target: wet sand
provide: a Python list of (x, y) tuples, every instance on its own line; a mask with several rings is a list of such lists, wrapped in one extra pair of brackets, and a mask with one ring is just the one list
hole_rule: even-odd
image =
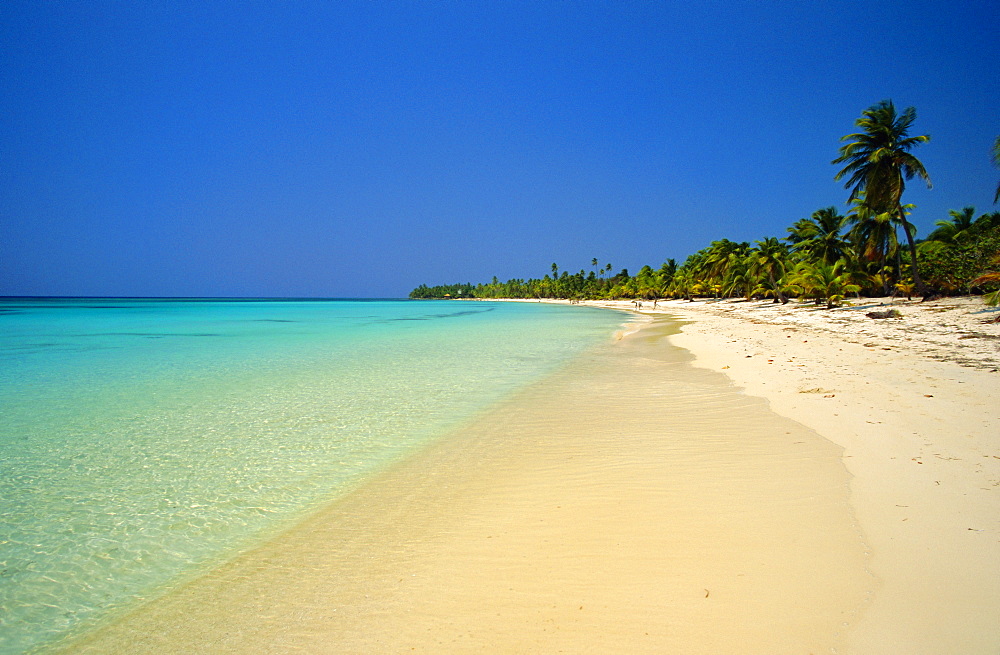
[(841, 648), (880, 584), (868, 571), (867, 547), (849, 501), (849, 480), (842, 449), (801, 424), (774, 414), (763, 400), (742, 393), (721, 373), (692, 366), (690, 355), (666, 341), (678, 323), (661, 319), (585, 355), (554, 375), (530, 387), (271, 542), (153, 602), (68, 648), (74, 653), (393, 653), (534, 652), (611, 653), (829, 653)]

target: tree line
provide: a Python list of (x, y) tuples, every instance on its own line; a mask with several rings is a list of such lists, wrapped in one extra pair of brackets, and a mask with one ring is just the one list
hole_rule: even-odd
[[(914, 207), (902, 202), (906, 182), (916, 177), (930, 187), (930, 175), (911, 150), (931, 139), (928, 135), (909, 136), (917, 112), (911, 106), (899, 114), (890, 99), (867, 108), (854, 123), (860, 130), (845, 136), (834, 165), (843, 165), (834, 178), (847, 181), (849, 211), (842, 215), (834, 206), (821, 208), (787, 228), (784, 238), (770, 237), (751, 243), (720, 239), (691, 255), (680, 265), (671, 258), (656, 270), (646, 265), (633, 276), (625, 269), (612, 275), (612, 265), (591, 259), (591, 269), (571, 273), (551, 264), (551, 272), (540, 278), (499, 281), (495, 276), (489, 283), (419, 286), (410, 293), (410, 298), (506, 298), (643, 299), (713, 297), (769, 298), (784, 303), (791, 298), (810, 299), (829, 308), (839, 305), (849, 295), (886, 296), (900, 294), (908, 297), (984, 293), (989, 304), (1000, 304), (1000, 212), (977, 214), (974, 206), (951, 211), (924, 240), (918, 240), (915, 228), (908, 218)], [(1000, 135), (993, 145), (993, 163), (1000, 168)], [(999, 184), (993, 202), (1000, 200)]]

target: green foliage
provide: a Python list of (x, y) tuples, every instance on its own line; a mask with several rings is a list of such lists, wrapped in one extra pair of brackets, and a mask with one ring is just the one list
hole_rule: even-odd
[(473, 290), (473, 284), (462, 284), (442, 285), (431, 287), (421, 285), (409, 293), (410, 299), (440, 299), (448, 297), (451, 298), (472, 298), (476, 297)]
[(924, 285), (915, 262), (916, 258), (914, 231), (908, 222), (901, 199), (905, 188), (905, 181), (917, 176), (924, 180), (930, 189), (930, 178), (921, 161), (909, 152), (914, 147), (930, 140), (928, 135), (909, 137), (909, 131), (916, 117), (916, 110), (911, 106), (898, 115), (891, 100), (884, 100), (864, 111), (855, 124), (863, 131), (843, 136), (842, 141), (851, 141), (840, 148), (840, 156), (831, 163), (847, 165), (833, 178), (837, 181), (849, 174), (845, 187), (851, 189), (849, 202), (863, 198), (866, 205), (875, 214), (893, 214), (898, 217), (907, 240), (912, 262), (912, 274), (918, 291), (923, 292)]
[(1000, 225), (983, 231), (974, 239), (968, 239), (961, 243), (950, 244), (942, 242), (930, 242), (933, 246), (923, 247), (918, 251), (918, 266), (927, 284), (935, 291), (943, 294), (970, 293), (975, 290), (990, 290), (989, 280), (977, 281), (990, 267), (992, 262), (1000, 253)]
[(937, 228), (928, 236), (928, 240), (956, 245), (961, 240), (967, 239), (971, 234), (970, 229), (974, 224), (973, 218), (975, 211), (974, 206), (968, 206), (959, 211), (949, 210), (950, 220), (936, 221)]
[(917, 176), (924, 180), (930, 188), (930, 178), (922, 163), (909, 152), (914, 147), (929, 141), (930, 137), (926, 135), (910, 137), (909, 132), (916, 117), (916, 110), (911, 106), (898, 115), (891, 100), (884, 100), (865, 110), (855, 124), (862, 131), (843, 136), (841, 141), (851, 141), (840, 148), (840, 156), (831, 163), (847, 165), (833, 178), (839, 180), (849, 175), (845, 188), (851, 189), (850, 201), (863, 197), (876, 212), (892, 212), (898, 206), (905, 187), (905, 181)]
[(846, 294), (860, 292), (860, 286), (851, 282), (851, 275), (844, 260), (829, 264), (819, 260), (800, 262), (793, 273), (791, 282), (804, 296), (813, 298), (825, 302), (828, 309), (832, 308), (841, 304)]
[(815, 211), (810, 218), (800, 220), (787, 230), (791, 234), (785, 239), (792, 244), (795, 251), (804, 252), (827, 263), (833, 263), (843, 258), (849, 245), (848, 241), (840, 234), (848, 219), (839, 214), (834, 206)]
[[(847, 294), (871, 295), (984, 292), (991, 301), (1000, 303), (1000, 212), (984, 214), (973, 221), (974, 207), (952, 212), (917, 249), (915, 228), (906, 218), (914, 206), (901, 204), (905, 181), (918, 176), (930, 186), (930, 179), (921, 162), (908, 151), (930, 140), (928, 136), (908, 136), (916, 115), (912, 106), (898, 115), (891, 101), (883, 101), (865, 110), (855, 123), (861, 131), (846, 136), (835, 164), (845, 164), (834, 179), (846, 178), (853, 207), (845, 218), (833, 206), (821, 209), (789, 226), (784, 241), (769, 236), (753, 244), (720, 239), (687, 257), (682, 266), (670, 258), (658, 270), (644, 265), (634, 277), (625, 269), (611, 276), (612, 264), (590, 259), (591, 270), (572, 274), (551, 263), (550, 272), (537, 279), (514, 279), (475, 285), (420, 286), (411, 292), (410, 298), (472, 298), (643, 299), (713, 297), (774, 298), (775, 302), (788, 302), (789, 297), (812, 299), (831, 308), (841, 303)], [(1000, 136), (994, 147), (994, 160), (1000, 167)], [(898, 233), (901, 227), (909, 248), (901, 248)], [(910, 267), (910, 278), (902, 277), (903, 266)]]

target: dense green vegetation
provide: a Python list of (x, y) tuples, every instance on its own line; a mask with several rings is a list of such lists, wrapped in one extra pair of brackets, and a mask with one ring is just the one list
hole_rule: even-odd
[[(656, 269), (646, 265), (632, 277), (625, 268), (612, 276), (612, 266), (591, 259), (591, 270), (561, 271), (555, 262), (542, 278), (498, 280), (478, 284), (422, 285), (411, 292), (410, 298), (510, 298), (641, 299), (715, 297), (771, 298), (784, 304), (792, 297), (834, 307), (850, 295), (884, 296), (897, 294), (922, 296), (985, 293), (988, 303), (1000, 302), (1000, 212), (977, 214), (974, 207), (951, 211), (924, 240), (918, 240), (915, 227), (907, 220), (914, 207), (902, 202), (906, 182), (917, 176), (930, 187), (930, 175), (910, 150), (930, 140), (927, 135), (909, 136), (917, 114), (912, 106), (898, 115), (891, 101), (883, 101), (865, 110), (855, 124), (860, 131), (844, 136), (839, 156), (831, 163), (844, 165), (834, 179), (847, 178), (849, 212), (842, 216), (833, 206), (820, 209), (790, 226), (783, 238), (767, 237), (753, 243), (718, 240), (688, 257), (680, 267), (672, 258)], [(994, 163), (1000, 166), (1000, 136), (993, 147)]]

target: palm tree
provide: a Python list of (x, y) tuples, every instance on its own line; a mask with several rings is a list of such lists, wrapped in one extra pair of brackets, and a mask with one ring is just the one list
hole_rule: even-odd
[(774, 293), (774, 302), (780, 302), (784, 304), (788, 302), (777, 281), (785, 274), (788, 252), (787, 247), (774, 237), (768, 237), (761, 241), (757, 241), (757, 248), (750, 252), (750, 272), (760, 278), (766, 276), (770, 284), (769, 289)]
[(950, 220), (936, 221), (937, 228), (928, 237), (928, 241), (939, 241), (954, 245), (961, 239), (969, 234), (968, 230), (976, 222), (973, 217), (976, 209), (972, 206), (967, 206), (960, 211), (954, 210), (949, 210)]
[(660, 268), (659, 272), (666, 282), (670, 281), (676, 273), (679, 268), (675, 259), (669, 257)]
[(793, 278), (793, 284), (802, 289), (805, 294), (814, 296), (819, 301), (826, 301), (826, 309), (831, 309), (841, 303), (847, 293), (860, 291), (860, 287), (852, 283), (850, 273), (846, 271), (846, 263), (842, 260), (829, 264), (821, 261), (811, 262), (803, 262), (796, 268)]
[(747, 254), (750, 248), (748, 243), (738, 243), (725, 239), (712, 242), (709, 247), (701, 251), (704, 256), (701, 260), (696, 271), (709, 286), (717, 286), (722, 287), (729, 275), (732, 266)]
[(689, 301), (693, 301), (693, 295), (696, 283), (692, 270), (686, 266), (682, 266), (675, 274), (671, 283), (671, 294), (675, 297), (683, 297)]
[(842, 141), (851, 141), (840, 148), (840, 156), (831, 163), (847, 165), (833, 178), (837, 181), (850, 174), (844, 188), (851, 188), (850, 201), (864, 196), (868, 205), (877, 213), (895, 212), (903, 226), (910, 252), (913, 280), (918, 293), (925, 296), (929, 293), (919, 275), (914, 238), (915, 231), (906, 219), (901, 200), (905, 187), (905, 181), (917, 176), (924, 180), (930, 189), (931, 185), (929, 176), (922, 163), (908, 151), (914, 147), (930, 140), (928, 135), (909, 137), (909, 130), (916, 117), (916, 109), (910, 106), (898, 116), (891, 100), (884, 100), (863, 111), (855, 123), (862, 131), (842, 136)]
[[(879, 273), (884, 271), (888, 257), (898, 254), (898, 241), (896, 229), (896, 220), (891, 212), (877, 213), (861, 198), (854, 201), (854, 206), (847, 216), (847, 221), (853, 224), (850, 235), (857, 248), (858, 253), (863, 260), (869, 262), (877, 262)], [(884, 294), (888, 296), (888, 280), (883, 277), (882, 282)]]
[(792, 245), (793, 249), (798, 249), (799, 245), (804, 243), (811, 239), (816, 224), (810, 218), (803, 218), (798, 220), (790, 227), (786, 230), (790, 234), (784, 238)]
[(730, 266), (727, 276), (727, 284), (723, 292), (728, 295), (742, 291), (741, 295), (745, 300), (749, 301), (752, 297), (754, 289), (759, 285), (760, 281), (757, 275), (752, 272), (751, 262), (754, 253), (750, 253), (741, 257), (736, 258)]
[(831, 264), (842, 258), (848, 245), (841, 234), (846, 219), (837, 212), (833, 206), (815, 211), (810, 218), (798, 220), (792, 227), (788, 228), (789, 236), (785, 239), (793, 244), (793, 249), (809, 253), (813, 257), (821, 260), (826, 263)]

